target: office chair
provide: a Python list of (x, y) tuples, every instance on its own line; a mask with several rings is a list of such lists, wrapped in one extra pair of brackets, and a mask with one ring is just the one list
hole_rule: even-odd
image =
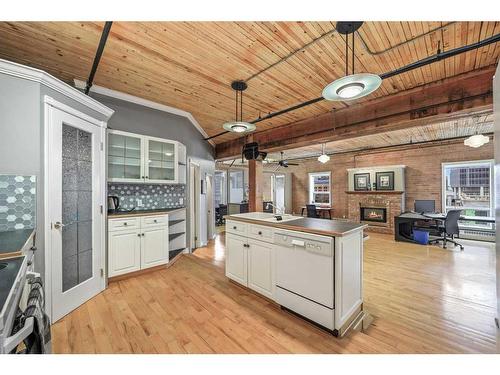
[(313, 204), (306, 204), (307, 216), (307, 217), (312, 218), (320, 218), (320, 217), (316, 209), (316, 206)]
[(458, 221), (461, 214), (461, 210), (449, 210), (444, 221), (443, 225), (438, 225), (437, 229), (438, 229), (442, 237), (435, 239), (430, 240), (428, 244), (443, 242), (443, 248), (446, 248), (447, 242), (451, 242), (456, 246), (460, 246), (460, 251), (464, 249), (463, 245), (459, 244), (454, 240), (454, 236), (459, 234), (459, 230)]
[(228, 206), (223, 204), (220, 204), (218, 208), (216, 210), (216, 225), (223, 225), (225, 224), (225, 220), (224, 216), (228, 214)]

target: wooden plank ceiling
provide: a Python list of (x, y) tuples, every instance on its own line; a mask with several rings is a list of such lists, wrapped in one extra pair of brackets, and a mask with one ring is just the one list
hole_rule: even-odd
[[(359, 150), (367, 151), (380, 148), (393, 146), (404, 145), (410, 143), (427, 142), (443, 140), (452, 138), (465, 137), (478, 133), (483, 134), (493, 133), (494, 129), (493, 117), (493, 113), (488, 113), (483, 115), (471, 117), (466, 117), (451, 121), (429, 124), (418, 127), (387, 132), (372, 135), (325, 143), (325, 152), (332, 154), (347, 152), (355, 152)], [(310, 146), (302, 147), (283, 150), (284, 159), (291, 160), (297, 160), (318, 157), (322, 151), (322, 143)], [(280, 152), (273, 152), (268, 154), (266, 161), (271, 162), (278, 161), (281, 157)], [(241, 157), (233, 160), (226, 160), (221, 163), (228, 165), (232, 164), (236, 166), (247, 165), (247, 162), (241, 163)]]
[[(345, 46), (343, 36), (335, 32), (335, 22), (114, 22), (94, 83), (106, 87), (191, 112), (210, 136), (222, 132), (221, 123), (234, 119), (234, 93), (230, 87), (231, 81), (238, 79), (247, 80), (249, 87), (244, 96), (244, 119), (250, 121), (258, 117), (319, 96), (326, 84), (344, 75)], [(365, 22), (356, 35), (356, 72), (384, 73), (436, 53), (439, 45), (446, 50), (477, 42), (500, 32), (500, 22)], [(42, 69), (69, 83), (75, 79), (87, 80), (104, 22), (0, 22), (0, 57)], [(497, 63), (500, 52), (500, 42), (384, 80), (381, 88), (364, 100), (380, 97)], [(325, 113), (335, 108), (347, 107), (346, 103), (321, 102), (259, 123), (257, 130), (267, 129)], [(218, 143), (234, 138), (235, 134), (228, 134), (214, 139)]]

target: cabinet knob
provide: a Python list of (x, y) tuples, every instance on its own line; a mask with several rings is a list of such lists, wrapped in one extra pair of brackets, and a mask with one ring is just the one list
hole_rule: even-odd
[(123, 225), (126, 226), (128, 225), (127, 222), (124, 222)]
[(139, 233), (136, 235), (139, 237), (142, 235)]
[(154, 223), (157, 223), (157, 221), (158, 220), (154, 219)]
[(261, 235), (262, 235), (262, 231), (259, 231), (258, 234)]
[(238, 228), (235, 226), (233, 226), (233, 229), (236, 230)]

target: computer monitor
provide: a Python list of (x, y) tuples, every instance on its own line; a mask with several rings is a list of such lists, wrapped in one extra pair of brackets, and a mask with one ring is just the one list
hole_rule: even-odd
[(433, 200), (415, 200), (415, 205), (414, 203), (415, 208), (415, 212), (422, 213), (434, 213), (435, 211), (435, 201)]

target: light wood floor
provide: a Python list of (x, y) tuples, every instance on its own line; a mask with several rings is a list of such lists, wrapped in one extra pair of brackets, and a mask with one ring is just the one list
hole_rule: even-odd
[(365, 242), (364, 271), (364, 291), (365, 307), (376, 319), (365, 332), (352, 332), (341, 340), (280, 309), (272, 303), (228, 281), (224, 275), (224, 236), (220, 235), (208, 247), (199, 249), (193, 255), (183, 255), (171, 268), (111, 283), (107, 289), (53, 325), (53, 352), (58, 353), (489, 353), (495, 352), (495, 259), (491, 244), (467, 243), (464, 252), (444, 250), (434, 246), (422, 246), (394, 242), (389, 235), (370, 234), (370, 239)]

